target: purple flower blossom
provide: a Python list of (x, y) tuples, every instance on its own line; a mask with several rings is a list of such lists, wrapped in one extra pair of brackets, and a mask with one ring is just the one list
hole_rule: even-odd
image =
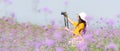
[(40, 51), (40, 46), (41, 48), (42, 44), (41, 42), (36, 42), (35, 45), (35, 51)]
[(4, 16), (3, 16), (2, 20), (6, 21), (7, 23), (8, 19), (8, 18)]
[(109, 38), (112, 39), (113, 37), (112, 33), (111, 35), (110, 33)]
[(103, 20), (102, 16), (100, 19), (101, 20)]
[(55, 21), (53, 19), (51, 22), (52, 27), (53, 26), (55, 25)]
[(40, 48), (42, 45), (42, 43), (40, 42), (36, 42), (35, 44), (36, 48)]
[(68, 6), (68, 1), (67, 0), (64, 2), (65, 6)]
[(104, 33), (102, 36), (103, 38), (107, 38), (108, 37), (108, 33)]
[(76, 47), (81, 51), (88, 51), (87, 44), (88, 43), (83, 42), (81, 42), (77, 44)]
[[(68, 34), (69, 32), (64, 31), (62, 26), (60, 29), (59, 26), (56, 26), (53, 21), (52, 24), (48, 26), (40, 26), (34, 25), (27, 23), (22, 24), (14, 21), (13, 22), (14, 23), (10, 23), (13, 21), (10, 20), (12, 20), (11, 18), (3, 17), (4, 18), (0, 18), (0, 47), (1, 45), (0, 51), (18, 51), (16, 50), (20, 51), (22, 49), (24, 51), (34, 50), (33, 49), (36, 51), (51, 51), (49, 50), (53, 49), (57, 51), (61, 51), (68, 50), (69, 47), (67, 46), (70, 45), (65, 43), (68, 43), (68, 39), (69, 41), (72, 35), (71, 34), (73, 33), (69, 34)], [(119, 35), (120, 30), (118, 29), (106, 29), (108, 28), (102, 29), (90, 29), (88, 26), (86, 34), (87, 33), (88, 34), (83, 35), (84, 41), (85, 39), (84, 43), (78, 40), (81, 40), (81, 38), (76, 39), (72, 41), (74, 43), (76, 40), (75, 46), (76, 44), (76, 46), (75, 50), (79, 49), (79, 51), (94, 51), (94, 49), (89, 49), (87, 48), (92, 48), (88, 46), (91, 45), (95, 44), (96, 46), (97, 47), (91, 46), (94, 48), (104, 49), (106, 51), (112, 50), (114, 51), (118, 51), (119, 45), (117, 48), (117, 44), (111, 43), (107, 45), (106, 46), (104, 44), (104, 40), (106, 40), (105, 43), (110, 42), (111, 39), (111, 42), (116, 41), (114, 42), (119, 43), (120, 39), (119, 40), (120, 33)], [(113, 19), (105, 19), (105, 21), (110, 23), (111, 24), (110, 20), (111, 21)], [(104, 20), (104, 18), (101, 18), (101, 20)], [(112, 24), (114, 24), (113, 22)], [(76, 41), (77, 40), (79, 41)], [(105, 46), (105, 49), (104, 47)], [(15, 47), (17, 48), (14, 48)], [(66, 48), (63, 48), (64, 47)]]
[(120, 14), (119, 15), (118, 13), (117, 18), (120, 18)]
[(18, 33), (17, 32), (17, 30), (15, 29), (11, 29), (11, 33), (14, 34)]
[(56, 51), (64, 51), (64, 49), (60, 47), (56, 47)]
[(54, 46), (55, 45), (55, 41), (51, 39), (47, 39), (46, 41), (45, 39), (45, 46), (46, 44), (49, 48), (49, 46)]
[(58, 31), (57, 30), (54, 34), (54, 38), (57, 40), (61, 40), (62, 38), (62, 32)]
[(44, 11), (46, 12), (50, 10), (49, 9), (48, 7), (44, 7), (43, 10)]
[(4, 0), (4, 2), (8, 4), (12, 4), (12, 0)]
[(94, 37), (93, 36), (92, 34), (88, 34), (83, 36), (85, 40), (90, 40)]
[(101, 33), (100, 32), (99, 30), (96, 30), (95, 33), (97, 36)]
[(8, 51), (8, 48), (2, 47), (4, 48), (0, 48), (0, 51)]
[(112, 19), (110, 19), (106, 21), (107, 24), (112, 26), (113, 24), (114, 26), (115, 21)]
[(13, 18), (15, 17), (15, 13), (13, 11), (11, 14), (12, 19)]
[(44, 6), (43, 11), (47, 13), (52, 13), (52, 10), (50, 8), (46, 7), (45, 8)]
[(93, 17), (91, 16), (87, 16), (86, 19), (87, 20), (89, 21), (93, 19)]
[(46, 26), (42, 26), (44, 30), (46, 30), (47, 32), (48, 28), (47, 26)]
[(100, 48), (99, 49), (103, 47), (103, 43), (99, 42), (96, 46), (96, 48)]
[(104, 51), (110, 51), (108, 50), (118, 51), (118, 48), (116, 44), (112, 43), (111, 43), (107, 45), (106, 44)]

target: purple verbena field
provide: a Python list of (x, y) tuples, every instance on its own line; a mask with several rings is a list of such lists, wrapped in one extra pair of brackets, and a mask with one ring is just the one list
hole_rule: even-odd
[(75, 48), (71, 48), (69, 44), (68, 46), (68, 42), (71, 38), (72, 33), (68, 33), (68, 32), (64, 30), (64, 27), (61, 27), (54, 24), (54, 22), (50, 24), (52, 25), (42, 26), (36, 25), (29, 23), (19, 23), (15, 21), (13, 20), (15, 19), (8, 17), (8, 18), (6, 17), (2, 17), (4, 18), (0, 18), (0, 51), (120, 51), (120, 28), (119, 30), (120, 26), (118, 29), (98, 28), (100, 29), (87, 29), (87, 31), (85, 35), (83, 35), (83, 36), (85, 40), (85, 42), (83, 43), (78, 43)]

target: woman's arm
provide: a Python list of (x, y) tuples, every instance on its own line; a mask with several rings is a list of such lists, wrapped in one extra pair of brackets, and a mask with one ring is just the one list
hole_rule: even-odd
[(72, 21), (69, 17), (67, 17), (68, 20), (72, 25), (74, 21)]
[(69, 32), (73, 33), (73, 31), (69, 29), (66, 27), (65, 26), (65, 30), (67, 30)]
[(73, 21), (68, 17), (67, 12), (64, 12), (63, 16), (64, 14), (64, 18), (65, 16), (72, 25), (73, 23)]

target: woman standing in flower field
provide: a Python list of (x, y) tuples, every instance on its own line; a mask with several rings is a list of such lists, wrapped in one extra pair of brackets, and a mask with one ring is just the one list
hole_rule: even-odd
[[(75, 22), (73, 21), (68, 17), (66, 11), (64, 14), (64, 18), (65, 16), (68, 20), (73, 26), (74, 27), (73, 30), (68, 29), (70, 28), (65, 27), (65, 31), (66, 30), (73, 33), (73, 37), (72, 38), (69, 42), (71, 44), (75, 44), (80, 42), (84, 42), (84, 37), (83, 39), (82, 35), (85, 34), (86, 30), (86, 19), (85, 19), (87, 15), (85, 14), (87, 13), (82, 12), (78, 14), (78, 22)], [(82, 32), (83, 32), (83, 33), (82, 34)]]

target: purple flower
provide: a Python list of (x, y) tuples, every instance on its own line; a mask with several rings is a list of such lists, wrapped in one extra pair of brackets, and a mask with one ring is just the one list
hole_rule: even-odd
[(45, 37), (46, 36), (47, 38), (50, 37), (51, 34), (47, 31), (43, 33)]
[(104, 33), (102, 36), (103, 38), (107, 38), (108, 37), (108, 33)]
[(17, 30), (15, 29), (11, 29), (11, 33), (16, 34), (17, 32)]
[(49, 11), (49, 8), (48, 7), (44, 7), (43, 9), (45, 12)]
[(94, 43), (95, 41), (95, 39), (93, 35), (92, 34), (88, 34), (83, 36), (85, 41), (85, 42), (90, 43)]
[(99, 49), (103, 47), (103, 43), (99, 42), (96, 46), (96, 48), (100, 48)]
[(41, 42), (36, 42), (35, 45), (35, 49), (36, 51), (40, 51), (40, 46), (41, 48), (42, 44)]
[(88, 34), (83, 36), (85, 40), (91, 40), (93, 36), (94, 35)]
[(8, 4), (12, 4), (12, 0), (4, 0), (4, 2)]
[(119, 15), (118, 13), (117, 18), (120, 18), (120, 14)]
[(55, 21), (53, 19), (51, 22), (52, 27), (53, 26), (55, 25)]
[(46, 7), (45, 8), (44, 6), (43, 11), (47, 13), (52, 13), (52, 10), (50, 8)]
[(88, 51), (87, 44), (88, 43), (83, 42), (81, 42), (77, 44), (76, 47), (81, 51)]
[(26, 23), (25, 26), (27, 28), (31, 27), (30, 26), (30, 25)]
[(110, 19), (105, 22), (109, 25), (112, 25), (116, 22), (112, 19)]
[(9, 49), (4, 47), (2, 48), (0, 48), (0, 51), (9, 51)]
[(15, 18), (13, 17), (15, 17), (15, 13), (13, 11), (11, 14), (11, 17)]
[(66, 1), (64, 3), (66, 7), (68, 5), (68, 1)]
[(95, 33), (97, 36), (101, 33), (100, 32), (99, 30), (96, 30)]
[(46, 30), (47, 32), (48, 28), (47, 26), (46, 26), (42, 26), (44, 30)]
[(36, 48), (40, 48), (42, 45), (42, 43), (40, 42), (36, 42), (35, 44)]
[(56, 47), (56, 51), (64, 51), (64, 49), (60, 47)]
[(104, 51), (110, 51), (108, 50), (118, 51), (118, 48), (116, 44), (112, 43), (111, 43), (107, 45), (106, 44)]
[(46, 39), (48, 40), (45, 40), (45, 45), (50, 46), (54, 46), (55, 45), (55, 41), (50, 39)]
[(110, 33), (109, 38), (112, 39), (113, 37), (112, 33), (111, 35)]
[(3, 17), (2, 19), (7, 22), (8, 20), (8, 18), (4, 16)]
[(101, 20), (103, 20), (102, 16), (100, 19)]
[(93, 19), (93, 17), (91, 16), (87, 16), (86, 19), (87, 20), (89, 21)]
[(61, 40), (62, 38), (62, 32), (58, 31), (57, 30), (54, 34), (54, 38), (57, 40)]

